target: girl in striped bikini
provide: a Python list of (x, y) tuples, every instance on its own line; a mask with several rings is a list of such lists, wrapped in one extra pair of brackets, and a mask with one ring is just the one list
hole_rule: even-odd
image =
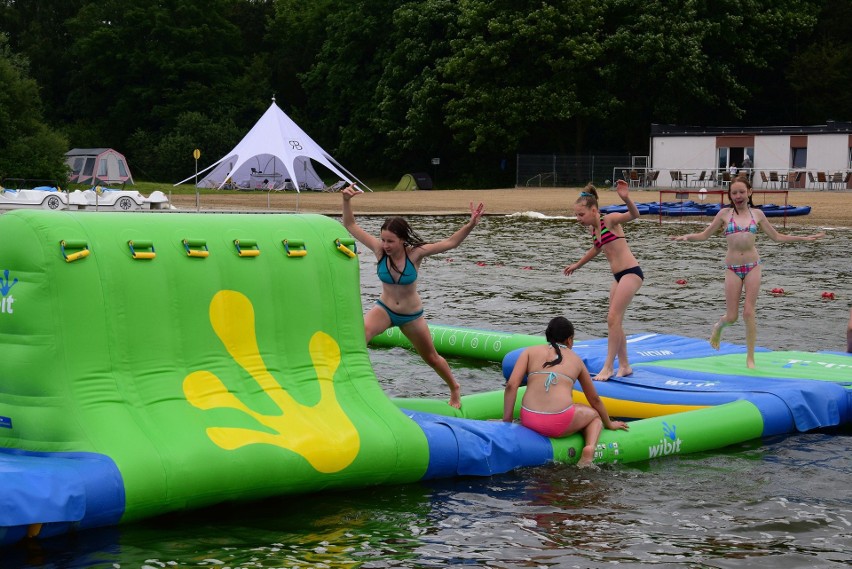
[(726, 313), (713, 327), (710, 342), (713, 349), (719, 349), (722, 330), (737, 321), (740, 297), (745, 289), (743, 317), (746, 328), (747, 368), (755, 368), (754, 353), (756, 341), (756, 305), (761, 279), (760, 259), (756, 247), (756, 238), (759, 228), (775, 242), (812, 241), (825, 236), (824, 232), (806, 236), (781, 235), (770, 223), (761, 209), (752, 209), (752, 186), (746, 176), (739, 176), (730, 183), (728, 193), (730, 207), (722, 208), (703, 232), (672, 237), (672, 239), (682, 241), (704, 241), (722, 228), (727, 242), (725, 281)]
[[(608, 349), (603, 369), (592, 379), (604, 382), (614, 375), (621, 377), (632, 374), (632, 369), (629, 364), (623, 322), (625, 312), (633, 297), (643, 283), (644, 276), (639, 264), (627, 244), (622, 224), (640, 217), (638, 209), (630, 197), (628, 183), (623, 180), (618, 180), (616, 190), (619, 196), (628, 207), (628, 212), (600, 215), (596, 188), (590, 184), (586, 186), (574, 204), (574, 213), (578, 221), (588, 228), (594, 240), (594, 244), (579, 261), (570, 265), (564, 269), (564, 275), (569, 276), (603, 251), (610, 264), (614, 279), (611, 285), (609, 299), (610, 303), (607, 317), (608, 335)], [(618, 372), (614, 374), (614, 362), (617, 355), (619, 364)]]

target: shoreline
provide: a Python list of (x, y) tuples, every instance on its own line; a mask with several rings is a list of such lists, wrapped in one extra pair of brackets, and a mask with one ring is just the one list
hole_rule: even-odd
[[(572, 216), (570, 209), (580, 192), (581, 188), (506, 188), (475, 190), (431, 190), (368, 192), (355, 198), (353, 205), (356, 215), (406, 216), (429, 215), (468, 215), (471, 202), (485, 204), (485, 215), (506, 215), (528, 212), (534, 212), (548, 216)], [(341, 214), (341, 197), (338, 193), (320, 192), (238, 192), (224, 190), (220, 193), (199, 195), (199, 209), (196, 209), (196, 195), (184, 194), (170, 196), (171, 203), (181, 211), (213, 213), (217, 212), (312, 213), (336, 216)], [(808, 215), (786, 217), (786, 225), (838, 229), (852, 228), (852, 191), (822, 191), (790, 190), (788, 196), (787, 204), (799, 206), (809, 205), (813, 208)], [(668, 188), (631, 190), (631, 198), (638, 203), (665, 201), (675, 201), (674, 190)], [(768, 203), (784, 204), (784, 196), (768, 190), (756, 189), (752, 198), (756, 205)], [(601, 206), (622, 203), (614, 190), (599, 190)], [(708, 216), (663, 218), (694, 221), (711, 220)], [(783, 217), (774, 217), (769, 220), (776, 226), (783, 225)], [(653, 215), (645, 215), (640, 219), (658, 219)], [(719, 196), (710, 196), (715, 201)]]

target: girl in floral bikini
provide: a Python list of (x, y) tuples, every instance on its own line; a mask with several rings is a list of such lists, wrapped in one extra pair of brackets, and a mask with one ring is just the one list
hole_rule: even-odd
[(679, 241), (704, 241), (723, 227), (727, 245), (725, 280), (726, 313), (713, 327), (710, 342), (713, 349), (719, 349), (722, 330), (737, 321), (740, 297), (745, 288), (745, 300), (743, 308), (743, 317), (746, 327), (747, 367), (754, 368), (754, 352), (756, 340), (756, 327), (755, 310), (761, 279), (760, 259), (756, 247), (756, 235), (759, 228), (775, 242), (812, 241), (825, 236), (824, 232), (806, 236), (781, 235), (769, 222), (762, 210), (752, 208), (752, 187), (746, 176), (738, 176), (729, 185), (728, 196), (732, 206), (721, 209), (703, 232), (671, 237)]

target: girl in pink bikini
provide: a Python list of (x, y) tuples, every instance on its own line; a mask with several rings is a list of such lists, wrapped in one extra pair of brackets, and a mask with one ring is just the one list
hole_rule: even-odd
[[(555, 438), (564, 437), (582, 431), (584, 444), (578, 466), (583, 467), (592, 466), (594, 451), (603, 428), (627, 430), (629, 426), (624, 422), (611, 420), (603, 403), (598, 395), (588, 371), (580, 357), (571, 350), (574, 340), (574, 327), (565, 317), (556, 317), (549, 322), (545, 335), (548, 344), (529, 347), (523, 351), (516, 362), (505, 388), (503, 422), (512, 422), (518, 391), (523, 380), (527, 377), (527, 385), (522, 401), (520, 420), (522, 425), (545, 436)], [(579, 381), (589, 405), (575, 403), (572, 398), (575, 381)]]
[(747, 367), (754, 368), (754, 352), (756, 340), (756, 324), (755, 313), (761, 278), (760, 258), (756, 248), (756, 237), (759, 228), (775, 242), (812, 241), (825, 236), (824, 232), (806, 236), (793, 236), (779, 233), (769, 222), (761, 209), (752, 209), (752, 186), (746, 176), (739, 176), (730, 183), (728, 193), (730, 207), (722, 208), (705, 230), (699, 233), (671, 237), (679, 241), (704, 241), (723, 228), (727, 246), (725, 280), (726, 313), (713, 327), (710, 342), (713, 349), (719, 349), (722, 330), (737, 321), (740, 297), (745, 289), (743, 317), (746, 328)]
[[(603, 367), (593, 379), (604, 382), (613, 376), (622, 377), (632, 375), (632, 369), (628, 360), (626, 337), (623, 327), (623, 323), (626, 310), (644, 280), (644, 274), (637, 260), (629, 248), (622, 225), (640, 216), (639, 210), (629, 195), (629, 188), (626, 180), (617, 180), (616, 191), (627, 207), (627, 212), (615, 212), (604, 215), (600, 213), (597, 190), (592, 184), (586, 186), (573, 206), (574, 213), (579, 223), (587, 228), (593, 239), (594, 245), (585, 253), (581, 259), (565, 268), (563, 272), (568, 277), (603, 251), (614, 277), (610, 286), (609, 307), (607, 317), (608, 339), (608, 349)], [(617, 373), (614, 369), (616, 356), (619, 363)]]

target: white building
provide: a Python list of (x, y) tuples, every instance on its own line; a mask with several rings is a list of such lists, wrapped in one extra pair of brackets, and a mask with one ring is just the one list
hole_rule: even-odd
[[(732, 167), (741, 169), (746, 155), (751, 157), (754, 187), (764, 187), (763, 174), (768, 178), (772, 171), (782, 180), (777, 185), (785, 187), (783, 181), (790, 177), (790, 188), (852, 188), (852, 122), (828, 121), (826, 125), (804, 126), (729, 127), (691, 127), (651, 124), (649, 170), (660, 172), (656, 182), (658, 186), (676, 186), (684, 184), (671, 172), (689, 172), (692, 183), (703, 171), (708, 179), (712, 171), (716, 182)], [(828, 180), (820, 184), (820, 173)]]

